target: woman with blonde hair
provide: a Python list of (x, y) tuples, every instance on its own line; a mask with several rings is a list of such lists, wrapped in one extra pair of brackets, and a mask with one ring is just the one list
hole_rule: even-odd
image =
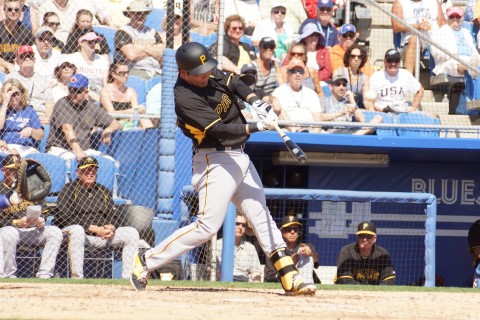
[[(125, 85), (128, 80), (128, 63), (126, 62), (116, 60), (110, 66), (106, 86), (102, 88), (100, 95), (100, 101), (102, 106), (108, 113), (115, 114), (133, 114), (137, 109), (139, 114), (145, 114), (145, 107), (138, 104), (138, 98), (134, 89)], [(147, 119), (140, 119), (139, 121), (140, 127), (145, 129), (153, 127), (151, 120)], [(128, 129), (132, 127), (130, 119), (120, 121), (123, 129)]]
[(26, 88), (16, 79), (8, 79), (3, 85), (1, 92), (2, 103), (0, 107), (0, 130), (1, 134), (0, 147), (0, 151), (4, 152), (20, 154), (22, 156), (32, 153), (39, 153), (37, 148), (44, 135), (43, 127), (37, 114), (31, 106), (27, 105), (28, 96)]

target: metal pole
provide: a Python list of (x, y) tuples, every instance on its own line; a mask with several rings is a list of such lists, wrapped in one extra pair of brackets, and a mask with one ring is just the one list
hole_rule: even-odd
[(222, 68), (223, 47), (224, 41), (223, 42), (224, 24), (224, 19), (225, 21), (224, 12), (225, 0), (220, 0), (219, 7), (219, 17), (217, 35), (218, 33), (217, 42), (217, 58), (218, 64), (217, 68), (221, 70)]

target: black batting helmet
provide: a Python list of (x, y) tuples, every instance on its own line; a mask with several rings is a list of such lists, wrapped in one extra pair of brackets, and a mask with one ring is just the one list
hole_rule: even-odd
[(179, 69), (183, 69), (195, 75), (206, 73), (216, 67), (218, 63), (217, 60), (211, 57), (206, 47), (199, 43), (195, 42), (190, 42), (183, 44), (177, 49), (176, 56), (176, 61)]

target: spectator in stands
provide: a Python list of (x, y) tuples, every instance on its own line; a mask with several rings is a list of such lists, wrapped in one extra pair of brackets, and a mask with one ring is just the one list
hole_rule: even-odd
[[(255, 56), (253, 48), (245, 42), (240, 41), (240, 38), (244, 35), (245, 21), (240, 15), (231, 15), (226, 18), (224, 26), (225, 29), (224, 42), (222, 64), (222, 70), (238, 74), (240, 74), (241, 66), (255, 59)], [(215, 44), (210, 50), (212, 56), (217, 56), (217, 47)]]
[[(43, 201), (33, 202), (24, 200), (20, 203), (9, 207), (1, 211), (0, 228), (0, 243), (3, 243), (2, 253), (4, 258), (2, 271), (2, 264), (0, 261), (0, 278), (16, 278), (16, 273), (17, 269), (16, 258), (17, 246), (21, 245), (34, 246), (41, 245), (43, 249), (40, 265), (35, 277), (47, 279), (53, 277), (57, 255), (59, 251), (63, 238), (61, 230), (55, 226), (45, 226), (45, 219), (50, 211), (45, 206)], [(20, 160), (20, 156), (15, 154), (8, 154), (2, 161), (2, 171), (4, 178), (0, 185), (1, 192), (5, 194), (11, 191), (17, 174), (17, 170)], [(27, 211), (29, 206), (42, 206), (42, 215), (37, 218), (27, 217)]]
[[(245, 240), (244, 236), (247, 226), (246, 218), (242, 214), (237, 211), (236, 219), (235, 234), (234, 261), (233, 280), (236, 282), (261, 282), (261, 272), (262, 274), (261, 266), (257, 252), (253, 244)], [(223, 247), (223, 239), (218, 239), (216, 243), (217, 251), (216, 257), (217, 263), (217, 280), (220, 280), (219, 276), (221, 268)]]
[(52, 87), (52, 94), (54, 103), (57, 103), (58, 100), (68, 95), (68, 85), (73, 74), (77, 73), (76, 66), (68, 62), (64, 62), (57, 66), (56, 65), (54, 72), (56, 80), (55, 84)]
[(96, 181), (99, 168), (98, 161), (93, 157), (88, 156), (80, 159), (77, 166), (77, 179), (66, 184), (59, 193), (53, 224), (61, 228), (68, 238), (70, 259), (72, 263), (72, 278), (83, 278), (84, 251), (85, 247), (103, 248), (107, 247), (122, 248), (122, 278), (129, 278), (132, 270), (134, 259), (138, 252), (139, 240), (139, 233), (134, 227), (115, 227), (113, 223), (115, 216), (115, 211), (112, 194), (110, 190)]
[(106, 113), (103, 108), (100, 108), (87, 98), (88, 92), (88, 78), (81, 74), (74, 74), (70, 79), (68, 86), (68, 94), (65, 98), (61, 98), (55, 105), (51, 123), (50, 133), (47, 140), (47, 153), (53, 154), (61, 157), (65, 159), (70, 159), (75, 158), (80, 159), (89, 155), (98, 155), (102, 153), (91, 148), (90, 136), (95, 127), (99, 127), (103, 128), (101, 135), (101, 141), (106, 144), (110, 143), (113, 132), (121, 128), (119, 122)]
[(48, 27), (52, 29), (54, 33), (53, 34), (54, 36), (52, 40), (52, 47), (61, 51), (64, 47), (64, 43), (57, 38), (56, 34), (58, 30), (60, 25), (59, 18), (57, 14), (53, 12), (48, 12), (44, 14), (42, 26), (44, 26)]
[[(354, 120), (361, 123), (365, 123), (366, 119), (364, 114), (355, 101), (354, 95), (351, 91), (347, 91), (348, 82), (347, 75), (337, 71), (334, 74), (330, 86), (331, 96), (327, 97), (320, 97), (320, 102), (323, 108), (321, 116), (321, 120), (326, 121), (344, 121), (351, 122)], [(359, 135), (365, 135), (375, 133), (375, 128), (363, 128), (359, 129), (355, 128), (344, 128), (329, 128), (326, 132), (333, 133), (337, 133)], [(378, 116), (373, 117), (370, 123), (382, 123), (382, 118), (379, 114)]]
[[(183, 36), (182, 32), (183, 26), (183, 20), (181, 11), (179, 9), (175, 9), (174, 14), (173, 32), (173, 36), (174, 40), (173, 49), (178, 49), (183, 43)], [(167, 44), (166, 36), (167, 24), (167, 20), (169, 19), (164, 19), (162, 23), (163, 27), (163, 30), (160, 34), (162, 41), (162, 43)]]
[(35, 62), (34, 70), (39, 73), (39, 74), (50, 78), (50, 79), (54, 77), (54, 70), (56, 65), (57, 65), (61, 55), (60, 51), (52, 47), (54, 36), (53, 37), (54, 32), (50, 27), (42, 26), (36, 30), (35, 35), (35, 45), (32, 47), (36, 57)]
[(27, 45), (19, 47), (16, 54), (16, 62), (19, 67), (19, 71), (7, 75), (6, 79), (17, 79), (24, 85), (27, 90), (28, 102), (37, 113), (40, 119), (43, 124), (48, 124), (53, 111), (53, 99), (49, 83), (51, 77), (42, 75), (35, 71), (35, 60), (36, 62), (35, 54), (32, 47)]
[[(219, 10), (219, 0), (194, 0), (190, 2), (190, 26), (192, 30), (199, 33), (203, 35), (208, 35), (218, 30)], [(175, 8), (177, 8), (177, 2), (175, 2)], [(225, 13), (224, 11), (224, 16), (226, 16)]]
[(165, 45), (162, 41), (159, 33), (154, 29), (145, 26), (144, 23), (147, 16), (151, 11), (142, 0), (133, 0), (124, 12), (125, 16), (130, 17), (130, 23), (123, 27), (116, 33), (114, 42), (117, 54), (124, 59), (131, 61), (130, 70), (130, 75), (134, 75), (146, 79), (150, 79), (157, 75), (161, 75), (161, 62)]
[(20, 23), (21, 9), (21, 4), (20, 0), (5, 0), (4, 6), (4, 10), (6, 13), (6, 19), (0, 22), (0, 45), (2, 49), (0, 52), (0, 71), (10, 73), (15, 71), (14, 63), (15, 61), (15, 53), (21, 45), (34, 45), (34, 39), (30, 30)]
[(20, 154), (22, 157), (28, 154), (34, 153), (38, 153), (37, 147), (44, 136), (44, 132), (43, 127), (37, 114), (31, 106), (27, 105), (27, 91), (18, 79), (9, 79), (4, 84), (2, 88), (2, 103), (0, 109), (0, 131), (1, 135), (0, 146), (0, 151)]
[(313, 90), (319, 95), (324, 95), (323, 91), (320, 86), (317, 70), (312, 67), (308, 64), (308, 60), (306, 48), (305, 43), (299, 42), (292, 45), (286, 56), (281, 68), (282, 74), (284, 81), (288, 80), (287, 79), (288, 73), (288, 65), (289, 61), (295, 58), (302, 60), (305, 64), (305, 68), (304, 79), (301, 85), (309, 88)]
[[(350, 24), (345, 24), (341, 27), (338, 38), (340, 42), (330, 49), (330, 53), (332, 68), (333, 72), (342, 67), (346, 66), (344, 62), (345, 53), (347, 49), (356, 43), (356, 40), (359, 34), (357, 33), (354, 25)], [(365, 61), (361, 69), (362, 73), (369, 77), (373, 74), (374, 70), (369, 61), (367, 55), (364, 56)]]
[(242, 33), (248, 36), (252, 35), (256, 25), (261, 21), (259, 6), (258, 2), (255, 0), (238, 1), (236, 0), (226, 0), (224, 10), (224, 17), (230, 17), (228, 16), (238, 15), (243, 18), (243, 29)]
[(277, 0), (260, 0), (259, 3), (259, 8), (261, 19), (270, 19), (271, 15), (271, 10), (280, 3), (286, 8), (285, 22), (293, 27), (295, 34), (301, 24), (307, 17), (302, 0), (292, 0), (280, 2)]
[(257, 69), (257, 75), (256, 88), (260, 89), (264, 91), (266, 95), (270, 95), (277, 86), (281, 85), (285, 82), (283, 79), (279, 63), (273, 59), (276, 46), (275, 39), (268, 37), (266, 37), (261, 39), (259, 43), (259, 53), (256, 59), (251, 62)]
[(337, 275), (334, 281), (337, 284), (388, 285), (394, 285), (396, 277), (391, 258), (389, 252), (381, 246), (376, 245), (377, 236), (376, 231), (376, 227), (374, 223), (368, 221), (364, 221), (359, 224), (356, 232), (357, 238), (356, 242), (346, 245), (340, 250), (337, 262)]
[(62, 42), (66, 43), (68, 35), (76, 21), (74, 18), (79, 10), (85, 9), (90, 11), (96, 19), (95, 19), (93, 24), (102, 24), (112, 26), (112, 21), (104, 2), (96, 0), (84, 0), (80, 1), (66, 0), (47, 0), (43, 1), (34, 1), (31, 5), (31, 17), (33, 30), (36, 30), (42, 22), (42, 17), (48, 12), (53, 12), (57, 14), (60, 23), (59, 28), (55, 33), (55, 36)]
[(253, 46), (258, 47), (261, 39), (265, 37), (269, 37), (275, 40), (276, 46), (275, 57), (281, 61), (285, 58), (289, 48), (293, 41), (294, 33), (294, 29), (289, 23), (285, 22), (286, 10), (285, 4), (279, 3), (275, 3), (271, 9), (271, 16), (267, 19), (260, 21), (256, 26), (251, 38)]
[[(472, 265), (476, 271), (479, 267), (480, 261), (480, 220), (476, 220), (470, 227), (468, 232), (468, 236), (467, 240), (468, 240), (469, 251), (472, 256)], [(478, 270), (474, 277), (473, 286), (475, 288), (479, 288), (480, 285), (478, 275), (479, 277)]]
[(332, 67), (330, 59), (330, 54), (328, 49), (325, 45), (325, 39), (319, 30), (315, 23), (309, 23), (303, 28), (303, 32), (298, 36), (298, 42), (301, 42), (305, 44), (307, 51), (307, 60), (308, 66), (316, 70), (317, 70), (318, 78), (319, 81), (327, 81), (331, 79), (332, 71)]
[[(463, 9), (456, 7), (450, 7), (447, 11), (447, 24), (443, 26), (433, 34), (433, 38), (436, 42), (441, 43), (456, 44), (449, 46), (449, 53), (457, 55), (470, 66), (477, 68), (480, 64), (480, 56), (475, 46), (473, 38), (469, 30), (462, 28), (462, 24), (464, 15)], [(449, 79), (457, 81), (450, 81), (449, 86), (449, 114), (456, 114), (459, 103), (460, 95), (464, 93), (465, 83), (463, 78), (465, 71), (469, 73), (471, 72), (462, 64), (434, 46), (430, 49), (435, 62), (435, 67), (432, 72), (436, 74), (441, 74), (445, 73), (449, 76), (454, 78)], [(461, 114), (467, 110), (458, 110)], [(472, 76), (477, 77), (478, 73)]]
[[(300, 234), (302, 229), (302, 225), (296, 216), (288, 215), (283, 218), (280, 229), (283, 239), (287, 246), (286, 251), (292, 258), (301, 276), (307, 281), (311, 283), (314, 283), (313, 276), (314, 268), (318, 263), (318, 254), (312, 244), (301, 242)], [(277, 272), (269, 259), (266, 261), (264, 282), (278, 282), (278, 272)]]
[[(404, 20), (410, 26), (425, 36), (430, 37), (432, 31), (445, 24), (445, 19), (441, 7), (440, 2), (436, 0), (421, 0), (411, 1), (395, 0), (391, 12), (399, 18)], [(392, 22), (393, 32), (400, 32), (404, 34), (401, 47), (405, 49), (405, 61), (406, 69), (412, 74), (414, 70), (416, 61), (416, 47), (418, 40), (416, 35), (409, 31), (405, 25), (392, 18), (391, 21)], [(422, 39), (420, 42), (421, 52), (426, 49), (427, 44)]]
[[(321, 120), (321, 108), (318, 97), (315, 91), (307, 87), (302, 86), (305, 73), (305, 65), (302, 60), (294, 58), (288, 63), (287, 82), (273, 91), (272, 95), (279, 100), (281, 107), (281, 113), (279, 117), (281, 119), (296, 121), (307, 121), (309, 122)], [(293, 132), (297, 131), (312, 132), (320, 132), (322, 131), (320, 127), (294, 127), (292, 126), (287, 129)]]
[(304, 34), (304, 30), (305, 26), (314, 23), (317, 27), (317, 28), (323, 36), (325, 40), (325, 45), (330, 48), (338, 43), (338, 32), (336, 28), (331, 21), (332, 20), (333, 4), (332, 0), (319, 0), (317, 6), (317, 18), (315, 19), (310, 18), (305, 20), (302, 24), (299, 29), (299, 34)]
[[(139, 114), (145, 114), (145, 107), (138, 104), (138, 98), (134, 89), (126, 86), (126, 83), (128, 79), (128, 63), (117, 60), (110, 65), (109, 74), (107, 80), (107, 84), (101, 91), (100, 101), (103, 107), (108, 113), (127, 114), (131, 114), (137, 110)], [(154, 127), (150, 119), (140, 119), (139, 122), (141, 128), (149, 128)], [(131, 119), (124, 119), (120, 121), (123, 129), (131, 128)]]
[(106, 84), (107, 74), (108, 76), (109, 63), (108, 56), (96, 54), (96, 47), (101, 38), (94, 32), (89, 32), (78, 38), (78, 52), (63, 56), (61, 60), (62, 62), (67, 61), (73, 64), (77, 67), (78, 72), (88, 77), (90, 85), (89, 89), (90, 89), (89, 97), (96, 101), (100, 101), (100, 90)]
[[(369, 84), (370, 89), (377, 94), (377, 98), (374, 104), (374, 110), (382, 112), (387, 112), (400, 113), (417, 111), (420, 105), (423, 95), (424, 90), (422, 86), (416, 78), (411, 73), (404, 69), (399, 68), (401, 57), (400, 53), (395, 49), (390, 49), (386, 51), (384, 61), (384, 70), (377, 71), (370, 77)], [(414, 96), (410, 106), (407, 101), (407, 96)]]
[[(92, 13), (88, 10), (82, 9), (77, 12), (75, 22), (70, 33), (69, 34), (67, 39), (66, 44), (62, 51), (63, 54), (71, 54), (77, 52), (79, 48), (78, 45), (80, 37), (90, 32), (94, 32), (92, 25), (93, 17)], [(95, 48), (95, 53), (100, 55), (104, 55), (108, 56), (110, 49), (106, 40), (101, 34), (97, 34), (98, 38), (99, 38)]]
[(343, 60), (343, 66), (334, 71), (345, 75), (348, 79), (347, 90), (352, 92), (359, 108), (365, 109), (363, 98), (364, 93), (366, 93), (369, 88), (369, 76), (362, 71), (368, 59), (367, 53), (363, 46), (354, 43), (353, 45), (349, 46), (344, 55)]

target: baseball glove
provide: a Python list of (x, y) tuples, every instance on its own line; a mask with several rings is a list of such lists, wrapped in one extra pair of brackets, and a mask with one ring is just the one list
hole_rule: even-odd
[(52, 181), (46, 170), (41, 164), (34, 160), (28, 159), (22, 159), (18, 165), (17, 170), (17, 177), (16, 184), (13, 189), (18, 193), (21, 199), (33, 202), (43, 200), (50, 192), (52, 185)]

